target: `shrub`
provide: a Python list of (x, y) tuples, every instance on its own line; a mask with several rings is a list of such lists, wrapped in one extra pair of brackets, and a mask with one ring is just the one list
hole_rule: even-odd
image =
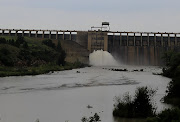
[(43, 40), (42, 43), (42, 44), (46, 44), (45, 45), (54, 49), (55, 49), (55, 44), (51, 41), (53, 40), (48, 39), (47, 40)]
[(94, 116), (88, 117), (90, 118), (84, 117), (80, 120), (83, 122), (100, 122), (101, 120), (100, 121), (100, 116), (96, 113), (95, 112)]
[(5, 38), (0, 38), (0, 44), (6, 44), (7, 42)]
[(113, 115), (119, 117), (126, 117), (130, 118), (133, 117), (133, 104), (132, 97), (128, 94), (130, 93), (126, 93), (126, 95), (125, 93), (122, 100), (120, 97), (115, 97), (115, 98), (116, 103), (114, 105), (115, 109), (114, 107)]

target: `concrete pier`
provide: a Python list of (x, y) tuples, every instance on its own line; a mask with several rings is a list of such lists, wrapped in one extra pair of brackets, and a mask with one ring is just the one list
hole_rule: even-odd
[(168, 33), (168, 45), (170, 48), (171, 44), (170, 39), (170, 35)]
[(135, 35), (136, 36), (134, 32), (134, 35), (133, 45), (136, 46), (136, 38)]
[(49, 39), (51, 39), (51, 31), (49, 31)]
[(127, 32), (127, 42), (126, 45), (129, 46), (129, 38), (128, 37), (129, 37)]
[(140, 35), (141, 35), (141, 43), (140, 41), (142, 47), (143, 45), (142, 36), (142, 32)]
[(177, 35), (175, 33), (175, 46), (177, 46)]
[(156, 48), (156, 32), (154, 35), (154, 45)]
[(161, 45), (163, 48), (163, 34), (161, 34)]
[(148, 47), (151, 45), (148, 43), (150, 43), (149, 38), (149, 33), (147, 33), (147, 35)]
[(29, 37), (31, 37), (31, 31), (29, 31)]

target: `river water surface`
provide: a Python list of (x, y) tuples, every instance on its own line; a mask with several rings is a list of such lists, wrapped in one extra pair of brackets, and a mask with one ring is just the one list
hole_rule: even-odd
[[(171, 79), (158, 75), (153, 75), (152, 73), (161, 72), (161, 69), (157, 67), (134, 67), (124, 66), (115, 68), (126, 68), (129, 70), (126, 72), (118, 71), (114, 71), (108, 70), (112, 67), (90, 67), (65, 71), (56, 72), (42, 75), (32, 76), (26, 76), (10, 77), (0, 78), (0, 122), (35, 122), (38, 118), (42, 122), (81, 122), (81, 118), (84, 116), (88, 117), (93, 115), (97, 112), (103, 122), (114, 122), (114, 119), (112, 115), (114, 100), (114, 96), (123, 96), (124, 93), (128, 92), (133, 95), (136, 88), (140, 86), (148, 86), (154, 89), (158, 89), (155, 98), (156, 104), (158, 108), (157, 111), (160, 111), (169, 106), (160, 102), (161, 98), (165, 95), (165, 91), (168, 83)], [(133, 72), (134, 69), (144, 69), (144, 72)], [(92, 106), (92, 108), (88, 108), (87, 106)]]

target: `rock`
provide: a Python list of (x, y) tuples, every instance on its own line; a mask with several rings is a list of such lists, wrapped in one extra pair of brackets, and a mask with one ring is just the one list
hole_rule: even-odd
[(112, 71), (129, 71), (126, 69), (109, 69)]
[(134, 69), (133, 71), (140, 71), (138, 69)]
[(87, 107), (88, 109), (93, 108), (92, 106), (88, 105)]

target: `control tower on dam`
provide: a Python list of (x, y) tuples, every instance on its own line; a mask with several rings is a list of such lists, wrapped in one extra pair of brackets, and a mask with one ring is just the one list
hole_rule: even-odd
[(95, 50), (102, 50), (110, 52), (114, 57), (122, 63), (126, 64), (137, 65), (160, 65), (162, 64), (162, 60), (161, 58), (164, 52), (170, 50), (180, 51), (180, 33), (155, 32), (131, 32), (117, 31), (117, 32), (105, 30), (106, 31), (100, 30), (79, 31), (75, 30), (44, 30), (12, 29), (0, 29), (0, 36), (22, 36), (34, 38), (49, 39), (57, 40), (61, 40), (64, 42), (69, 41), (67, 42), (71, 41), (79, 45), (90, 53), (94, 51)]

